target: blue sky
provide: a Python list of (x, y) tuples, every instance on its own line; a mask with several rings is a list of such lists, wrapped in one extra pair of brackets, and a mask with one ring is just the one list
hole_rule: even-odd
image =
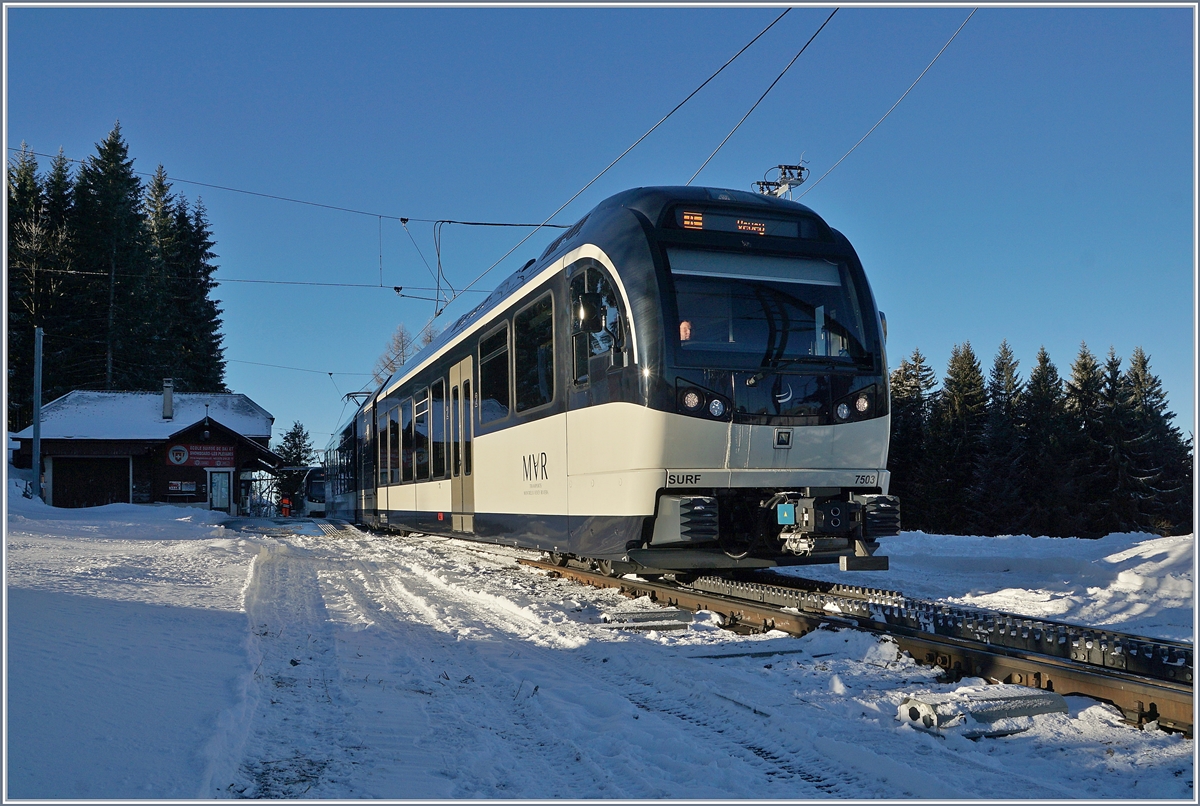
[[(7, 8), (7, 145), (85, 158), (119, 118), (138, 171), (164, 164), (169, 176), (395, 216), (541, 222), (780, 13), (782, 9)], [(941, 376), (953, 344), (970, 341), (987, 369), (1002, 338), (1015, 349), (1025, 378), (1042, 344), (1065, 377), (1083, 341), (1102, 359), (1111, 344), (1126, 359), (1139, 344), (1146, 350), (1185, 432), (1192, 429), (1194, 401), (1193, 11), (1186, 8), (983, 8), (888, 119), (842, 164), (802, 199), (855, 244), (889, 324), (889, 360), (893, 366), (919, 346)], [(173, 189), (206, 204), (217, 242), (219, 278), (379, 284), (381, 254), (384, 289), (222, 283), (229, 384), (275, 414), (278, 434), (299, 419), (322, 445), (347, 411), (340, 394), (360, 387), (398, 322), (417, 330), (432, 313), (432, 302), (398, 299), (390, 287), (431, 285), (423, 259), (398, 222), (177, 183)], [(843, 8), (696, 180), (696, 184), (747, 189), (773, 165), (805, 158), (815, 180), (845, 153), (906, 90), (970, 12), (969, 8), (851, 8)], [(750, 50), (555, 219), (570, 224), (605, 197), (632, 186), (685, 183), (828, 15), (832, 8), (795, 8)], [(465, 285), (512, 247), (524, 231), (445, 227), (442, 261), (451, 283)], [(476, 286), (486, 290), (542, 249), (557, 231), (539, 232)], [(409, 230), (427, 260), (434, 260), (431, 225), (410, 221)], [(438, 321), (450, 321), (481, 297), (467, 294)], [(318, 372), (277, 369), (244, 362), (284, 365)]]

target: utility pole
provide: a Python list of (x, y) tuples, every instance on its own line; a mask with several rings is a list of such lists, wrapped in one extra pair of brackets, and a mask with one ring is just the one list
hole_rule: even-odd
[(35, 327), (35, 340), (33, 406), (32, 443), (32, 465), (34, 492), (38, 499), (42, 498), (41, 477), (41, 418), (42, 396), (42, 354), (43, 328)]

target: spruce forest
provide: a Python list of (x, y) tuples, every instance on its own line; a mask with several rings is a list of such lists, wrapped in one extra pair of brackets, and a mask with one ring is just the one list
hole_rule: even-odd
[(31, 149), (25, 146), (9, 161), (7, 177), (8, 225), (8, 429), (15, 432), (32, 422), (34, 327), (43, 327), (43, 403), (77, 389), (140, 391), (161, 390), (163, 378), (174, 377), (175, 389), (184, 392), (222, 392), (225, 388), (220, 308), (210, 295), (214, 286), (214, 242), (203, 204), (173, 193), (162, 165), (147, 182), (136, 174), (118, 123), (75, 172), (61, 150), (43, 174)]
[(1140, 347), (1134, 350), (1127, 368), (1111, 348), (1101, 364), (1084, 343), (1064, 380), (1043, 347), (1026, 382), (1021, 380), (1017, 362), (1007, 342), (1002, 342), (986, 377), (969, 342), (954, 347), (940, 389), (919, 348), (891, 373), (892, 435), (888, 464), (892, 477), (890, 492), (901, 498), (903, 529), (948, 534), (1063, 536), (1099, 537), (1114, 532), (1144, 531), (1165, 534), (1188, 534), (1192, 525), (1192, 439), (1174, 426), (1161, 382), (1150, 370), (1149, 358)]

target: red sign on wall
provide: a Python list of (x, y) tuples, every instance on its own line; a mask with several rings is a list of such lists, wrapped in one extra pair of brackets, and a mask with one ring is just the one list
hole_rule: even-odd
[(217, 467), (231, 467), (235, 465), (235, 446), (202, 444), (196, 445), (187, 445), (177, 444), (169, 447), (167, 453), (167, 463), (174, 466)]

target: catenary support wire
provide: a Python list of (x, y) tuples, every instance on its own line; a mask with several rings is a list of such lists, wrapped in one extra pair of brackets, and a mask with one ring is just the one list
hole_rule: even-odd
[(773, 88), (783, 77), (838, 11), (840, 7), (834, 9), (823, 23), (751, 107), (686, 183), (689, 187), (699, 174), (742, 124)]
[(949, 46), (978, 9), (974, 8), (946, 43), (916, 79), (884, 115), (872, 126), (870, 130), (819, 178), (808, 187), (798, 198), (802, 198), (810, 192), (862, 143), (891, 113), (910, 92)]

